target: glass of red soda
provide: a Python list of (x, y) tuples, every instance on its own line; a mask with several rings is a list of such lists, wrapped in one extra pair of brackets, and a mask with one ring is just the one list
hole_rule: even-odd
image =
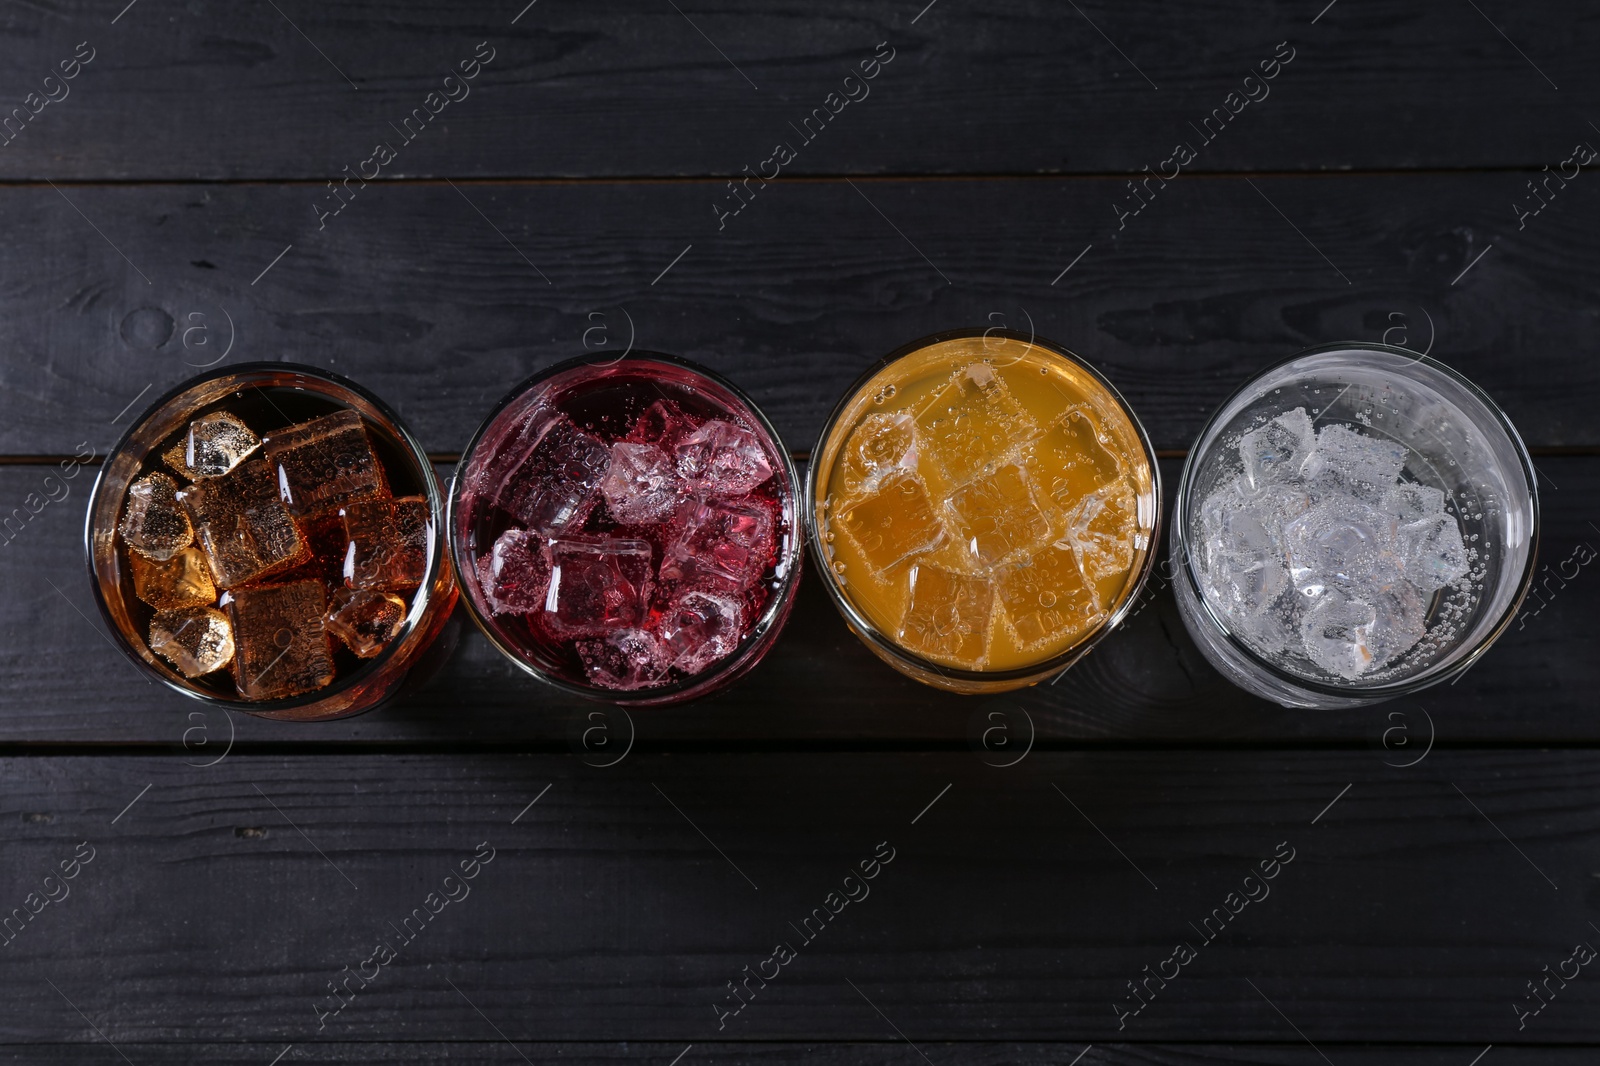
[(463, 457), (451, 487), (446, 526), (472, 616), (493, 644), (530, 673), (567, 692), (634, 706), (673, 704), (717, 691), (752, 668), (775, 642), (793, 603), (803, 560), (797, 473), (773, 426), (738, 388), (703, 367), (672, 356), (634, 351), (595, 353), (552, 366), (515, 387), (482, 424)]

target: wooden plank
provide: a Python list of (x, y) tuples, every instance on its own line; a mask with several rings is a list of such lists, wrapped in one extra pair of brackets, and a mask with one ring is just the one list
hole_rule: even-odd
[[(1050, 742), (1370, 742), (1382, 757), (1401, 762), (1431, 733), (1445, 744), (1464, 741), (1595, 741), (1600, 735), (1591, 695), (1600, 685), (1600, 664), (1590, 652), (1600, 635), (1600, 578), (1581, 562), (1600, 549), (1590, 503), (1600, 492), (1600, 460), (1577, 457), (1540, 459), (1550, 482), (1543, 497), (1541, 595), (1486, 658), (1457, 682), (1407, 700), (1354, 712), (1288, 711), (1249, 697), (1214, 673), (1187, 636), (1162, 570), (1154, 577), (1137, 614), (1057, 683), (995, 698), (960, 698), (908, 681), (879, 662), (850, 634), (813, 574), (807, 576), (794, 615), (776, 648), (750, 677), (723, 695), (677, 708), (611, 718), (616, 737), (632, 731), (641, 745), (696, 743), (977, 743), (998, 713), (1012, 736)], [(209, 761), (233, 735), (239, 743), (566, 744), (591, 724), (586, 716), (600, 707), (541, 687), (502, 658), (463, 617), (461, 645), (434, 679), (387, 708), (344, 722), (298, 725), (199, 711), (190, 701), (149, 683), (108, 643), (89, 592), (79, 540), (90, 471), (67, 483), (71, 496), (46, 506), (10, 541), (0, 542), (0, 631), (11, 635), (0, 647), (1, 743), (146, 743), (172, 746), (192, 762)], [(45, 484), (42, 466), (0, 466), (0, 500), (20, 502)], [(1170, 507), (1180, 464), (1162, 463)]]
[[(118, 1048), (141, 1066), (203, 1062), (227, 1066), (272, 1066), (273, 1057), (290, 1046), (282, 1064), (381, 1062), (399, 1064), (450, 1062), (467, 1066), (524, 1066), (528, 1062), (558, 1062), (580, 1066), (639, 1063), (651, 1066), (703, 1066), (708, 1063), (819, 1064), (826, 1066), (921, 1061), (903, 1041), (840, 1043), (772, 1043), (704, 1041), (689, 1045), (642, 1041), (622, 1043), (479, 1042), (459, 1041), (428, 1043), (341, 1043), (321, 1041), (290, 1045), (266, 1043), (119, 1044)], [(917, 1046), (934, 1063), (958, 1062), (971, 1066), (1213, 1066), (1220, 1061), (1249, 1066), (1327, 1066), (1319, 1051), (1304, 1044), (1161, 1044), (1057, 1042), (1033, 1043), (919, 1041)], [(1321, 1045), (1343, 1066), (1394, 1064), (1401, 1066), (1460, 1066), (1482, 1048), (1459, 1046), (1421, 1047), (1406, 1045)], [(35, 1044), (0, 1048), (0, 1063), (35, 1064), (80, 1063), (85, 1053), (82, 1044)], [(1517, 1062), (1540, 1066), (1585, 1066), (1593, 1061), (1593, 1047), (1552, 1048), (1519, 1046), (1511, 1050)]]
[[(1600, 941), (1585, 901), (1600, 833), (1600, 754), (1591, 751), (1439, 751), (1409, 772), (1387, 768), (1360, 752), (1186, 751), (1039, 753), (1005, 771), (961, 753), (640, 756), (602, 774), (567, 756), (240, 756), (201, 772), (163, 756), (9, 758), (1, 765), (8, 862), (0, 884), (8, 908), (37, 891), (58, 895), (6, 947), (0, 1039), (9, 1044), (90, 1040), (85, 1015), (114, 1043), (491, 1040), (485, 1017), (511, 1041), (894, 1040), (893, 1026), (912, 1040), (1263, 1042), (1443, 1042), (1467, 1048), (1600, 1043), (1600, 984), (1574, 977), (1520, 1030), (1513, 1005), (1533, 1001), (1524, 983), (1572, 956), (1574, 943)], [(1135, 1005), (1127, 986), (1183, 943), (1196, 953), (1120, 1030), (1117, 1004)], [(796, 952), (731, 1018), (714, 1007), (782, 941)], [(94, 855), (65, 885), (43, 881), (86, 840)], [(432, 891), (457, 897), (411, 920)], [(479, 851), (475, 879), (445, 881)], [(873, 880), (843, 879), (878, 853)], [(833, 907), (807, 934), (797, 931), (815, 907)], [(391, 952), (351, 979), (386, 937)], [(1266, 881), (1245, 879), (1277, 854)], [(327, 985), (352, 982), (338, 1001)]]
[[(934, 5), (885, 0), (853, 5), (846, 15), (772, 0), (736, 10), (645, 1), (528, 7), (516, 1), (470, 13), (444, 1), (316, 5), (196, 5), (168, 14), (150, 4), (128, 10), (113, 22), (104, 5), (73, 1), (7, 15), (12, 63), (5, 80), (5, 108), (22, 106), (29, 92), (63, 94), (44, 80), (83, 40), (94, 60), (64, 87), (68, 95), (42, 108), (0, 156), (0, 176), (33, 179), (335, 178), (348, 165), (353, 171), (380, 140), (399, 148), (390, 176), (736, 175), (787, 140), (798, 150), (790, 171), (813, 173), (1133, 172), (1158, 165), (1182, 139), (1200, 146), (1200, 169), (1360, 169), (1382, 167), (1555, 165), (1575, 142), (1592, 136), (1563, 99), (1593, 98), (1600, 76), (1582, 58), (1600, 46), (1600, 15), (1551, 0), (1480, 12), (1388, 2), (1267, 8), (1240, 0), (1176, 8), (1155, 0), (1063, 10), (1047, 0), (1009, 0), (1001, 5)], [(438, 113), (408, 145), (396, 130), (430, 94), (448, 89), (458, 102), (434, 101)], [(1215, 145), (1203, 146), (1195, 130), (1214, 109), (1240, 109)], [(790, 129), (817, 108), (843, 108), (813, 142)], [(464, 88), (443, 79), (475, 54), (493, 57)], [(844, 80), (880, 53), (894, 58), (862, 88)], [(1265, 83), (1244, 80), (1276, 56), (1293, 56)], [(852, 104), (827, 102), (829, 93), (871, 94)]]
[(1111, 207), (1129, 193), (1119, 180), (779, 182), (717, 232), (714, 182), (370, 186), (318, 232), (315, 186), (150, 186), (0, 190), (10, 237), (0, 253), (0, 338), (14, 357), (0, 373), (0, 455), (70, 454), (82, 443), (102, 452), (143, 405), (209, 363), (288, 358), (345, 372), (395, 403), (433, 452), (457, 453), (496, 400), (532, 370), (595, 347), (627, 345), (685, 354), (726, 373), (754, 395), (793, 449), (808, 449), (836, 400), (882, 353), (941, 328), (990, 324), (1035, 331), (1081, 352), (1122, 388), (1161, 449), (1184, 449), (1210, 412), (1247, 376), (1304, 347), (1340, 339), (1384, 339), (1433, 352), (1496, 396), (1535, 447), (1600, 448), (1600, 363), (1571, 358), (1593, 341), (1600, 219), (1579, 185), (1518, 233), (1508, 204), (1523, 181), (1514, 174), (1445, 175), (1178, 180), (1119, 231)]

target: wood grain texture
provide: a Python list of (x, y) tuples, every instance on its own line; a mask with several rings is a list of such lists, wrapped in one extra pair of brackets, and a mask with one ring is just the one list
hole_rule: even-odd
[(939, 329), (1003, 324), (1052, 339), (1082, 353), (1122, 390), (1161, 449), (1184, 449), (1213, 409), (1249, 376), (1305, 347), (1341, 340), (1388, 340), (1439, 356), (1497, 398), (1536, 448), (1600, 448), (1600, 362), (1573, 357), (1591, 347), (1599, 319), (1596, 190), (1576, 184), (1519, 233), (1509, 203), (1522, 178), (1497, 173), (1387, 177), (1203, 178), (1173, 182), (1120, 231), (1111, 206), (1128, 194), (1122, 181), (1087, 179), (774, 183), (719, 232), (711, 207), (721, 188), (713, 183), (370, 185), (318, 231), (315, 186), (158, 186), (0, 189), (10, 239), (1, 251), (0, 338), (12, 354), (0, 371), (0, 455), (70, 454), (82, 443), (102, 452), (153, 398), (210, 363), (289, 358), (353, 376), (397, 407), (432, 452), (457, 453), (503, 393), (535, 369), (593, 348), (627, 345), (682, 354), (724, 372), (753, 395), (793, 449), (808, 450), (837, 399), (883, 353)]
[[(1175, 752), (1038, 753), (1004, 771), (962, 754), (638, 756), (602, 772), (564, 756), (233, 756), (202, 772), (169, 757), (7, 758), (0, 818), (9, 826), (3, 900), (19, 907), (81, 840), (95, 850), (59, 903), (49, 904), (2, 949), (0, 1039), (9, 1044), (89, 1040), (80, 1009), (113, 1042), (485, 1041), (487, 1017), (509, 1040), (892, 1041), (888, 1020), (911, 1040), (1176, 1041), (1295, 1043), (1294, 1025), (1311, 1041), (1563, 1045), (1600, 1039), (1600, 983), (1585, 971), (1519, 1031), (1513, 1005), (1580, 941), (1594, 942), (1596, 856), (1600, 854), (1600, 755), (1593, 751), (1439, 752), (1408, 772), (1384, 767), (1358, 753)], [(1120, 1031), (1114, 1005), (1182, 941), (1198, 955)], [(715, 1004), (782, 940), (798, 954), (719, 1030)], [(329, 1018), (315, 1009), (349, 965), (354, 973), (386, 936), (395, 954)], [(857, 895), (807, 941), (793, 928), (841, 887)], [(1242, 890), (1258, 896), (1207, 942), (1194, 927)], [(444, 882), (484, 841), (494, 855), (462, 889)], [(885, 846), (894, 854), (862, 891), (842, 878)], [(402, 934), (395, 929), (436, 890), (459, 897)], [(1293, 858), (1262, 886), (1243, 879), (1274, 853)]]
[[(1600, 460), (1552, 457), (1539, 461), (1551, 481), (1542, 498), (1541, 593), (1487, 657), (1457, 682), (1406, 700), (1352, 712), (1293, 712), (1248, 696), (1222, 679), (1200, 655), (1179, 618), (1164, 568), (1157, 571), (1132, 618), (1055, 684), (991, 698), (955, 697), (906, 680), (873, 657), (846, 628), (813, 571), (806, 576), (794, 615), (776, 647), (751, 676), (724, 694), (673, 709), (634, 712), (631, 723), (643, 746), (732, 742), (744, 744), (975, 743), (997, 719), (1020, 743), (1031, 731), (1040, 743), (1357, 743), (1374, 745), (1376, 758), (1404, 761), (1432, 731), (1441, 743), (1600, 741), (1591, 693), (1600, 687), (1600, 666), (1591, 652), (1600, 636), (1600, 573), (1578, 561), (1600, 551), (1593, 501), (1600, 493)], [(214, 757), (232, 735), (243, 745), (332, 743), (565, 745), (589, 726), (588, 714), (604, 706), (561, 695), (529, 678), (498, 654), (463, 616), (459, 648), (431, 681), (372, 714), (339, 722), (298, 725), (199, 711), (192, 702), (150, 683), (109, 643), (91, 599), (82, 557), (81, 530), (91, 470), (68, 483), (72, 495), (46, 507), (0, 549), (0, 633), (0, 691), (6, 693), (0, 743), (151, 744), (171, 746), (196, 763)], [(44, 467), (0, 466), (0, 500), (20, 501), (43, 486)], [(1169, 509), (1180, 471), (1177, 461), (1162, 462)], [(621, 739), (631, 721), (612, 714), (610, 728)]]
[(1600, 43), (1600, 19), (1592, 9), (1548, 0), (1511, 6), (1384, 3), (1271, 5), (1247, 0), (1176, 6), (1149, 0), (1069, 6), (1038, 0), (972, 5), (877, 0), (824, 10), (787, 0), (727, 7), (633, 1), (595, 5), (503, 3), (466, 8), (440, 1), (241, 5), (204, 0), (177, 7), (144, 2), (111, 21), (121, 6), (72, 1), (10, 11), (2, 27), (15, 54), (0, 87), (7, 110), (21, 103), (86, 38), (96, 59), (0, 153), (0, 175), (36, 179), (330, 178), (364, 158), (483, 41), (495, 54), (460, 102), (449, 104), (392, 166), (402, 176), (592, 176), (733, 175), (761, 160), (885, 41), (895, 59), (790, 167), (796, 173), (1124, 172), (1155, 166), (1285, 41), (1295, 57), (1196, 165), (1204, 170), (1553, 165), (1590, 133), (1578, 103), (1600, 90), (1600, 77), (1585, 59)]
[[(923, 1062), (903, 1040), (844, 1043), (703, 1041), (691, 1044), (639, 1041), (620, 1043), (485, 1042), (464, 1040), (445, 1042), (392, 1043), (365, 1042), (138, 1044), (118, 1043), (118, 1049), (141, 1066), (203, 1062), (220, 1066), (269, 1066), (276, 1055), (291, 1047), (281, 1063), (449, 1063), (470, 1066), (526, 1066), (527, 1062), (599, 1066), (627, 1063), (645, 1066), (697, 1066), (756, 1062), (776, 1066), (843, 1066), (860, 1063)], [(1342, 1066), (1460, 1066), (1484, 1048), (1465, 1045), (1426, 1047), (1404, 1045), (1278, 1044), (1155, 1044), (1060, 1042), (1029, 1043), (918, 1041), (916, 1047), (938, 1066), (954, 1063), (976, 1066), (1326, 1066), (1323, 1049)], [(87, 1054), (112, 1054), (109, 1048), (85, 1049), (84, 1042), (0, 1047), (0, 1063), (33, 1064), (81, 1063)], [(1589, 1066), (1593, 1049), (1498, 1045), (1501, 1055), (1532, 1066)]]

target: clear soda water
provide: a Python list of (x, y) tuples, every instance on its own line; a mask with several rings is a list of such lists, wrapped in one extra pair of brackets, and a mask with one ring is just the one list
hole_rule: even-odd
[(1216, 416), (1196, 444), (1182, 484), (1173, 546), (1190, 579), (1179, 583), (1180, 610), (1208, 657), (1242, 686), (1292, 705), (1338, 705), (1340, 692), (1361, 703), (1446, 676), (1488, 645), (1520, 598), (1531, 566), (1537, 511), (1530, 464), (1513, 428), (1483, 395), (1441, 364), (1393, 349), (1347, 348), (1308, 354), (1274, 368), (1241, 390)]

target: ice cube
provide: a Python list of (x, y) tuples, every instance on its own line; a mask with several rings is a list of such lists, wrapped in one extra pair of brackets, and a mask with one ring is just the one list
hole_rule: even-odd
[(675, 458), (679, 474), (697, 488), (716, 494), (736, 496), (745, 494), (772, 476), (773, 467), (760, 437), (749, 429), (720, 418), (707, 421), (675, 446)]
[(989, 567), (1044, 543), (1050, 536), (1050, 523), (1036, 501), (1028, 476), (1019, 465), (1008, 463), (953, 492), (950, 507), (962, 532), (964, 550), (974, 561)]
[(986, 578), (958, 573), (932, 564), (920, 563), (911, 567), (908, 574), (909, 592), (907, 607), (897, 635), (901, 644), (914, 654), (945, 664), (967, 669), (978, 669), (983, 664), (988, 644), (995, 589)]
[(1467, 551), (1456, 519), (1448, 513), (1436, 513), (1402, 527), (1401, 533), (1404, 541), (1405, 575), (1422, 592), (1429, 593), (1457, 581), (1466, 574), (1469, 568)]
[(630, 627), (616, 629), (599, 638), (578, 640), (575, 647), (590, 682), (601, 687), (625, 691), (635, 690), (656, 684), (664, 680), (668, 665), (667, 653), (658, 639), (646, 630)]
[(550, 418), (546, 412), (542, 421), (530, 424), (532, 442), (500, 488), (499, 505), (533, 531), (543, 533), (578, 532), (599, 501), (599, 488), (610, 462), (610, 449), (593, 435), (581, 429), (564, 413)]
[(630, 442), (655, 444), (671, 454), (682, 439), (695, 430), (694, 422), (671, 400), (655, 400), (642, 412), (623, 439)]
[(737, 648), (742, 635), (743, 607), (737, 599), (692, 589), (679, 597), (663, 614), (658, 627), (658, 631), (672, 666), (689, 675), (696, 675), (712, 663), (724, 658)]
[(1407, 446), (1390, 440), (1370, 436), (1341, 424), (1331, 424), (1318, 431), (1315, 459), (1307, 466), (1307, 474), (1315, 472), (1321, 479), (1371, 504), (1378, 504), (1394, 486), (1404, 466), (1408, 453)]
[(217, 411), (193, 420), (181, 441), (163, 455), (164, 461), (176, 471), (192, 480), (226, 474), (259, 448), (262, 442), (241, 419), (225, 411)]
[(392, 593), (366, 589), (340, 588), (333, 593), (325, 620), (326, 629), (360, 658), (375, 657), (397, 634), (407, 614), (407, 602)]
[(1300, 407), (1280, 414), (1260, 427), (1243, 434), (1238, 446), (1244, 469), (1244, 476), (1250, 489), (1258, 491), (1271, 483), (1295, 480), (1303, 475), (1308, 461), (1317, 448), (1317, 437), (1311, 421), (1304, 408)]
[(1332, 589), (1381, 588), (1400, 578), (1403, 568), (1395, 519), (1353, 497), (1334, 493), (1324, 496), (1301, 515), (1284, 525), (1282, 535), (1291, 581), (1300, 593), (1315, 598)]
[(216, 588), (203, 554), (191, 546), (164, 561), (150, 560), (136, 553), (129, 553), (128, 561), (137, 598), (155, 608), (162, 609), (213, 604), (217, 597)]
[(1445, 494), (1437, 488), (1412, 482), (1401, 482), (1393, 487), (1384, 497), (1381, 508), (1402, 524), (1416, 522), (1431, 515), (1443, 514), (1445, 510)]
[(617, 441), (611, 445), (609, 466), (600, 486), (610, 513), (617, 522), (629, 525), (657, 524), (669, 518), (677, 507), (681, 484), (673, 462), (665, 450), (654, 444)]
[(1324, 594), (1305, 612), (1301, 629), (1304, 648), (1311, 659), (1325, 670), (1352, 681), (1393, 661), (1418, 642), (1425, 630), (1424, 608), (1415, 589), (1403, 581), (1375, 593), (1371, 602), (1335, 591)]
[(754, 585), (772, 565), (775, 553), (774, 521), (769, 508), (759, 499), (715, 499), (685, 501), (674, 518), (675, 534), (667, 542), (660, 570), (662, 581), (713, 591), (739, 592)]
[(317, 690), (331, 682), (336, 672), (325, 624), (327, 598), (323, 584), (313, 579), (232, 590), (226, 600), (236, 646), (234, 665), (236, 684), (241, 697), (252, 700), (281, 699)]
[(846, 492), (852, 495), (872, 491), (887, 477), (899, 472), (915, 472), (918, 464), (918, 446), (915, 423), (911, 415), (903, 412), (870, 414), (853, 430), (845, 445), (843, 453), (843, 479)]
[(1073, 405), (1049, 424), (1038, 439), (1028, 446), (1027, 464), (1036, 477), (1044, 478), (1040, 485), (1063, 510), (1070, 509), (1082, 496), (1112, 482), (1120, 476), (1120, 463), (1102, 440), (1102, 433), (1092, 414), (1084, 408)]
[(910, 556), (933, 549), (944, 541), (946, 534), (942, 523), (934, 511), (923, 483), (914, 474), (898, 473), (886, 478), (872, 495), (852, 501), (846, 500), (839, 514), (839, 525), (856, 543), (874, 571), (881, 573)]
[(526, 614), (542, 612), (549, 587), (550, 563), (539, 537), (516, 528), (506, 530), (497, 540), (489, 553), (478, 558), (477, 569), (480, 586), (493, 614)]
[(1358, 678), (1373, 666), (1372, 658), (1366, 644), (1375, 616), (1373, 606), (1363, 601), (1351, 599), (1335, 589), (1323, 595), (1306, 611), (1302, 621), (1301, 632), (1304, 649), (1313, 662), (1328, 672), (1350, 680)]
[(971, 480), (1018, 445), (1038, 435), (1039, 427), (1020, 405), (993, 367), (981, 361), (956, 371), (915, 417), (922, 454), (931, 458), (943, 471), (950, 483), (958, 485)]
[(344, 583), (353, 588), (397, 590), (418, 586), (426, 574), (431, 527), (431, 516), (427, 500), (419, 496), (350, 502), (341, 509), (347, 543), (343, 566)]
[(545, 625), (558, 637), (603, 636), (614, 629), (640, 626), (645, 621), (652, 584), (652, 547), (644, 540), (582, 536), (560, 536), (549, 540), (550, 580), (542, 615)]
[(274, 466), (282, 499), (293, 515), (300, 516), (369, 497), (387, 497), (389, 492), (383, 470), (371, 446), (361, 416), (355, 411), (346, 409), (272, 432), (263, 442), (263, 454)]
[(150, 646), (153, 651), (169, 661), (185, 677), (196, 678), (212, 672), (228, 664), (235, 656), (235, 644), (229, 619), (220, 611), (210, 606), (188, 606), (157, 611), (151, 621)]
[(120, 528), (123, 539), (133, 551), (153, 560), (166, 561), (193, 543), (193, 530), (190, 519), (178, 503), (176, 482), (164, 473), (156, 472), (136, 480), (128, 489), (124, 513)]
[(998, 571), (994, 583), (995, 593), (1005, 613), (1018, 646), (1025, 650), (1033, 650), (1083, 631), (1103, 613), (1095, 588), (1086, 583), (1079, 568), (1075, 552), (1068, 547), (1047, 545), (1029, 557)]
[(1137, 498), (1132, 486), (1120, 479), (1081, 499), (1067, 515), (1064, 541), (1076, 552), (1081, 571), (1090, 582), (1097, 582), (1126, 573), (1130, 569), (1139, 533), (1137, 526)]
[(178, 491), (177, 496), (193, 523), (197, 540), (219, 588), (231, 588), (292, 566), (308, 557), (306, 541), (279, 494), (277, 478), (269, 461), (258, 457), (249, 459), (225, 475), (205, 479)]
[(1203, 579), (1210, 603), (1233, 618), (1260, 613), (1284, 591), (1290, 581), (1278, 532), (1284, 515), (1281, 505), (1264, 494), (1246, 495), (1236, 481), (1206, 497), (1201, 510)]
[(1374, 610), (1374, 622), (1368, 637), (1367, 646), (1375, 668), (1389, 665), (1417, 643), (1426, 632), (1426, 603), (1416, 587), (1406, 581), (1397, 581), (1385, 587), (1371, 590), (1369, 594)]

